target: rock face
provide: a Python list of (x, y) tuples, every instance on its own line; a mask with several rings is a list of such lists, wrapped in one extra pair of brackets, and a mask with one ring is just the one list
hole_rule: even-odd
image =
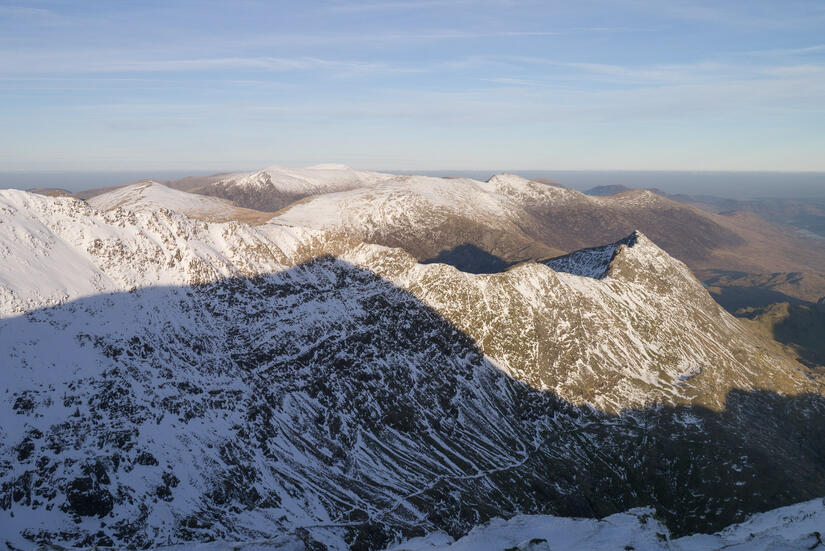
[(645, 237), (639, 232), (635, 232), (627, 237), (612, 244), (579, 250), (574, 252), (544, 261), (544, 263), (557, 272), (563, 272), (596, 279), (601, 279), (605, 277), (621, 245), (632, 247)]
[(287, 533), (313, 546), (378, 549), (396, 539), (441, 530), (457, 537), (490, 518), (528, 512), (597, 517), (639, 506), (652, 506), (674, 533), (715, 530), (752, 512), (825, 494), (824, 403), (816, 374), (771, 348), (714, 303), (688, 269), (638, 232), (615, 244), (542, 263), (521, 264), (501, 273), (473, 275), (443, 264), (423, 265), (403, 250), (358, 243), (336, 232), (280, 222), (254, 227), (238, 223), (206, 223), (166, 210), (96, 210), (81, 201), (0, 190), (0, 345), (6, 393), (0, 396), (0, 533), (11, 546), (28, 547), (36, 543), (141, 547), (189, 541), (258, 539)]

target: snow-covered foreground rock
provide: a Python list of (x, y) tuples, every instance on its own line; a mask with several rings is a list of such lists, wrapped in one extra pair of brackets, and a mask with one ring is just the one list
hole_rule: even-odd
[[(389, 546), (386, 551), (626, 551), (803, 551), (825, 547), (825, 506), (821, 498), (755, 515), (745, 522), (733, 525), (715, 534), (698, 534), (672, 539), (668, 529), (655, 516), (655, 510), (648, 508), (640, 508), (612, 515), (602, 519), (564, 518), (545, 515), (519, 515), (507, 520), (497, 518), (472, 530), (469, 534), (456, 541), (446, 533), (438, 532)], [(308, 547), (296, 536), (285, 535), (278, 538), (253, 542), (220, 542), (163, 547), (160, 551), (305, 551)]]
[(825, 467), (821, 451), (825, 410), (815, 374), (767, 347), (712, 301), (688, 270), (640, 234), (575, 265), (602, 267), (600, 279), (556, 271), (541, 263), (523, 264), (500, 274), (472, 275), (442, 264), (422, 265), (402, 250), (357, 243), (325, 230), (280, 224), (205, 223), (165, 210), (96, 210), (79, 201), (0, 190), (0, 342), (3, 391), (0, 397), (0, 540), (20, 549), (42, 544), (142, 547), (210, 540), (267, 540), (291, 533), (305, 544), (377, 549), (397, 540), (440, 530), (457, 537), (490, 518), (525, 513), (598, 516), (650, 505), (675, 533), (721, 528), (755, 510), (825, 494)]
[(746, 522), (733, 525), (715, 534), (699, 534), (671, 539), (669, 531), (655, 516), (655, 510), (643, 508), (612, 515), (600, 520), (563, 518), (540, 515), (519, 515), (508, 520), (496, 519), (474, 529), (467, 535), (454, 542), (448, 534), (436, 533), (389, 547), (388, 551), (501, 551), (509, 550), (528, 551), (589, 551), (613, 550), (658, 551), (799, 551), (825, 548), (825, 505), (821, 498), (755, 515)]

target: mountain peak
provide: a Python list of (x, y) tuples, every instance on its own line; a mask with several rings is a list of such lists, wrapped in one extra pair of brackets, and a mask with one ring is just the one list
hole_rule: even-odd
[(320, 164), (303, 168), (291, 168), (274, 165), (254, 172), (233, 174), (199, 189), (198, 193), (229, 199), (239, 206), (264, 211), (277, 211), (290, 204), (309, 196), (375, 186), (380, 183), (395, 179), (396, 175), (373, 172), (358, 171), (342, 164)]
[(636, 281), (642, 278), (648, 280), (655, 279), (660, 283), (664, 276), (670, 277), (677, 276), (701, 287), (699, 282), (684, 263), (673, 257), (639, 231), (635, 230), (628, 236), (608, 246), (614, 249), (606, 271), (602, 276), (629, 279)]
[(568, 254), (543, 261), (543, 263), (550, 267), (555, 271), (569, 273), (576, 275), (598, 279), (606, 277), (615, 257), (620, 253), (621, 248), (629, 249), (641, 244), (644, 247), (651, 246), (660, 251), (662, 251), (648, 239), (639, 230), (634, 230), (630, 235), (615, 242), (609, 244), (577, 250)]
[(520, 184), (529, 183), (530, 180), (518, 175), (510, 173), (497, 173), (490, 177), (486, 182), (493, 183), (501, 183)]

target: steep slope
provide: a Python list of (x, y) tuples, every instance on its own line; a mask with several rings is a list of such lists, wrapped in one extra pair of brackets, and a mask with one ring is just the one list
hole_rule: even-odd
[(243, 207), (265, 211), (276, 211), (298, 200), (313, 195), (370, 186), (394, 179), (395, 175), (370, 172), (358, 171), (344, 165), (324, 164), (300, 169), (272, 166), (256, 172), (227, 175), (219, 180), (187, 191), (228, 199)]
[(557, 272), (563, 272), (596, 279), (601, 279), (606, 276), (608, 271), (620, 245), (634, 247), (642, 236), (639, 232), (635, 232), (629, 236), (612, 244), (584, 249), (543, 261), (548, 266)]
[(687, 269), (639, 234), (614, 247), (601, 280), (555, 271), (543, 264), (525, 264), (500, 274), (470, 275), (444, 265), (421, 265), (402, 250), (354, 244), (330, 234), (297, 227), (204, 223), (170, 212), (98, 211), (79, 201), (4, 191), (0, 195), (0, 347), (9, 355), (0, 368), (8, 390), (0, 399), (0, 533), (15, 547), (41, 543), (148, 546), (191, 540), (265, 538), (285, 532), (332, 547), (380, 548), (393, 539), (441, 529), (457, 536), (493, 516), (528, 512), (597, 516), (651, 504), (676, 533), (724, 526), (749, 512), (825, 494), (825, 461), (820, 448), (825, 407), (811, 374), (792, 361), (757, 348), (757, 340), (712, 301)]
[[(723, 408), (726, 394), (733, 388), (767, 388), (792, 393), (811, 388), (808, 382), (811, 373), (788, 361), (776, 345), (753, 334), (715, 303), (685, 265), (673, 259), (637, 232), (626, 239), (605, 247), (571, 254), (590, 277), (548, 270), (540, 264), (523, 264), (502, 274), (472, 277), (445, 266), (422, 267), (409, 261), (409, 273), (397, 273), (379, 268), (375, 272), (409, 290), (474, 339), (487, 356), (512, 375), (538, 389), (549, 390), (573, 404), (589, 403), (609, 412), (658, 402), (699, 404), (716, 409)], [(562, 258), (549, 262), (561, 271)], [(591, 254), (593, 261), (581, 259)]]

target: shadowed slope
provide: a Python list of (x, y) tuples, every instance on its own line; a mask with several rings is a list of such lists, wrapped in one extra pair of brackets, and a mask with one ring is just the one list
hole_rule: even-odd
[(818, 303), (814, 304), (787, 302), (781, 302), (758, 308), (746, 308), (738, 311), (737, 315), (748, 319), (758, 329), (770, 335), (779, 342), (791, 348), (799, 357), (799, 361), (811, 367), (825, 367), (825, 296)]
[(564, 272), (592, 278), (600, 279), (606, 276), (612, 262), (620, 245), (631, 247), (635, 245), (641, 236), (640, 232), (635, 232), (627, 237), (611, 244), (579, 250), (568, 254), (543, 261), (548, 266), (558, 272)]
[(436, 256), (430, 259), (423, 260), (421, 264), (440, 263), (447, 264), (453, 266), (463, 272), (478, 274), (481, 273), (495, 273), (504, 271), (512, 264), (470, 243), (466, 243), (458, 245), (449, 250), (442, 251)]
[[(19, 312), (81, 296), (148, 286), (197, 284), (235, 276), (253, 276), (276, 272), (319, 255), (333, 254), (374, 273), (413, 294), (473, 338), (488, 357), (493, 358), (502, 369), (537, 388), (551, 389), (568, 401), (614, 411), (656, 402), (702, 404), (720, 409), (730, 388), (765, 388), (790, 393), (808, 391), (810, 374), (768, 342), (752, 333), (718, 307), (688, 269), (642, 235), (633, 233), (632, 245), (611, 245), (615, 254), (605, 256), (605, 277), (595, 279), (554, 271), (541, 264), (523, 263), (501, 274), (468, 274), (441, 264), (421, 265), (401, 250), (352, 243), (335, 234), (279, 225), (205, 224), (168, 211), (99, 212), (78, 201), (46, 198), (18, 192), (3, 192), (0, 205), (8, 215), (0, 241), (5, 272), (0, 276), (0, 312)], [(73, 266), (69, 273), (55, 273), (54, 265)]]
[(0, 524), (7, 539), (82, 545), (141, 545), (190, 540), (258, 538), (288, 532), (337, 547), (345, 543), (377, 549), (393, 534), (408, 536), (439, 528), (458, 536), (485, 519), (525, 511), (596, 517), (651, 503), (675, 532), (716, 529), (751, 512), (825, 494), (825, 456), (817, 444), (825, 435), (821, 396), (785, 398), (769, 392), (733, 392), (723, 413), (696, 407), (652, 407), (610, 415), (574, 406), (508, 377), (485, 359), (472, 340), (414, 297), (371, 273), (335, 259), (319, 259), (281, 273), (249, 279), (228, 279), (192, 287), (155, 288), (90, 297), (0, 321), (0, 344), (10, 355), (2, 370), (10, 392), (0, 402), (3, 412)]
[[(500, 274), (471, 275), (443, 265), (421, 265), (403, 251), (337, 241), (331, 235), (281, 227), (202, 223), (167, 211), (101, 213), (78, 201), (1, 191), (0, 348), (9, 354), (1, 368), (9, 391), (1, 397), (0, 530), (14, 541), (139, 546), (188, 540), (247, 539), (284, 532), (331, 545), (378, 548), (395, 535), (411, 536), (437, 527), (458, 535), (492, 515), (539, 512), (596, 517), (652, 503), (676, 532), (715, 529), (754, 511), (823, 494), (822, 409), (815, 378), (800, 366), (761, 348), (750, 333), (715, 304), (688, 270), (641, 235), (616, 247), (601, 280), (557, 272), (541, 264), (523, 264)], [(338, 258), (311, 258), (336, 249)]]
[(716, 270), (708, 272), (703, 272), (701, 276), (714, 298), (730, 312), (746, 307), (760, 307), (779, 302), (788, 302), (796, 304), (810, 304), (825, 296), (825, 275), (809, 272), (751, 273), (731, 271)]

